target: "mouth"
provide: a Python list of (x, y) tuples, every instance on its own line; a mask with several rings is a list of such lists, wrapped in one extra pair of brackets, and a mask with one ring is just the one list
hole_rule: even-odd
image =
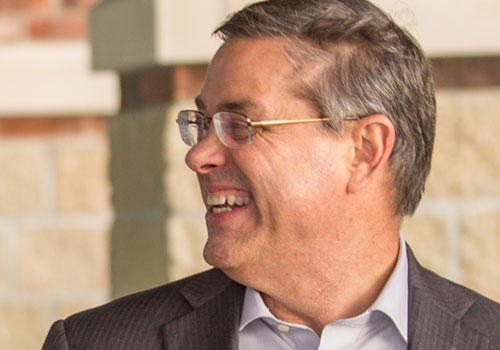
[(216, 214), (225, 212), (229, 212), (235, 209), (240, 208), (246, 205), (250, 202), (250, 197), (245, 195), (237, 194), (239, 195), (227, 194), (229, 195), (224, 194), (208, 193), (207, 194), (206, 202), (208, 207), (209, 212)]

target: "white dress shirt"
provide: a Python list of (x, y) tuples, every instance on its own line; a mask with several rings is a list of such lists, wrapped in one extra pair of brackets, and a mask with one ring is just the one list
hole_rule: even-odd
[(320, 336), (307, 326), (285, 322), (276, 318), (265, 305), (259, 292), (249, 287), (246, 288), (239, 332), (239, 350), (310, 350), (315, 349), (322, 350), (345, 349), (368, 350), (398, 350), (407, 348), (408, 294), (408, 264), (404, 239), (400, 236), (400, 246), (397, 263), (388, 281), (372, 306), (360, 315), (352, 318), (339, 320), (330, 323), (325, 326)]

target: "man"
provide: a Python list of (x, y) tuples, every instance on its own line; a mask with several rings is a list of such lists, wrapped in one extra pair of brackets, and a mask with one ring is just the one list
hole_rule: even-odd
[(206, 208), (207, 238), (203, 258), (216, 269), (122, 299), (54, 323), (43, 349), (442, 349), (500, 349), (500, 305), (441, 278), (419, 266), (398, 231), (403, 217), (412, 214), (420, 201), (430, 164), (435, 125), (435, 98), (428, 64), (414, 39), (368, 1), (360, 0), (272, 0), (251, 5), (234, 15), (215, 32), (225, 41), (209, 66), (205, 83), (196, 101), (197, 111), (180, 111), (178, 121), (183, 140), (192, 147), (185, 158), (188, 165), (197, 174)]

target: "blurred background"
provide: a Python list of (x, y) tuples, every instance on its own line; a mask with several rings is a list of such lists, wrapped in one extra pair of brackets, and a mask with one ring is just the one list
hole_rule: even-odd
[[(250, 1), (239, 0), (0, 0), (0, 342), (2, 349), (23, 350), (39, 349), (52, 322), (119, 296), (176, 279), (208, 267), (200, 259), (205, 234), (202, 205), (194, 175), (189, 172), (182, 161), (187, 148), (181, 143), (175, 123), (176, 110), (193, 106), (192, 100), (202, 85), (207, 63), (220, 43), (209, 34), (224, 17)], [(377, 0), (378, 4), (418, 38), (431, 60), (437, 88), (438, 108), (438, 127), (433, 165), (424, 200), (415, 216), (404, 223), (403, 232), (423, 264), (500, 302), (500, 118), (500, 2), (496, 0)]]

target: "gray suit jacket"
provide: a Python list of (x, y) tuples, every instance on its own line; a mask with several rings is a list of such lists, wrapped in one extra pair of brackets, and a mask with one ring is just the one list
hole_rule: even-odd
[[(43, 346), (43, 350), (88, 350), (148, 349), (238, 350), (238, 330), (244, 292), (244, 287), (232, 281), (216, 268), (206, 272), (150, 290), (127, 296), (96, 308), (82, 312), (54, 323)], [(448, 281), (421, 267), (408, 248), (409, 275), (409, 349), (500, 349), (500, 305), (481, 296), (472, 291)]]

